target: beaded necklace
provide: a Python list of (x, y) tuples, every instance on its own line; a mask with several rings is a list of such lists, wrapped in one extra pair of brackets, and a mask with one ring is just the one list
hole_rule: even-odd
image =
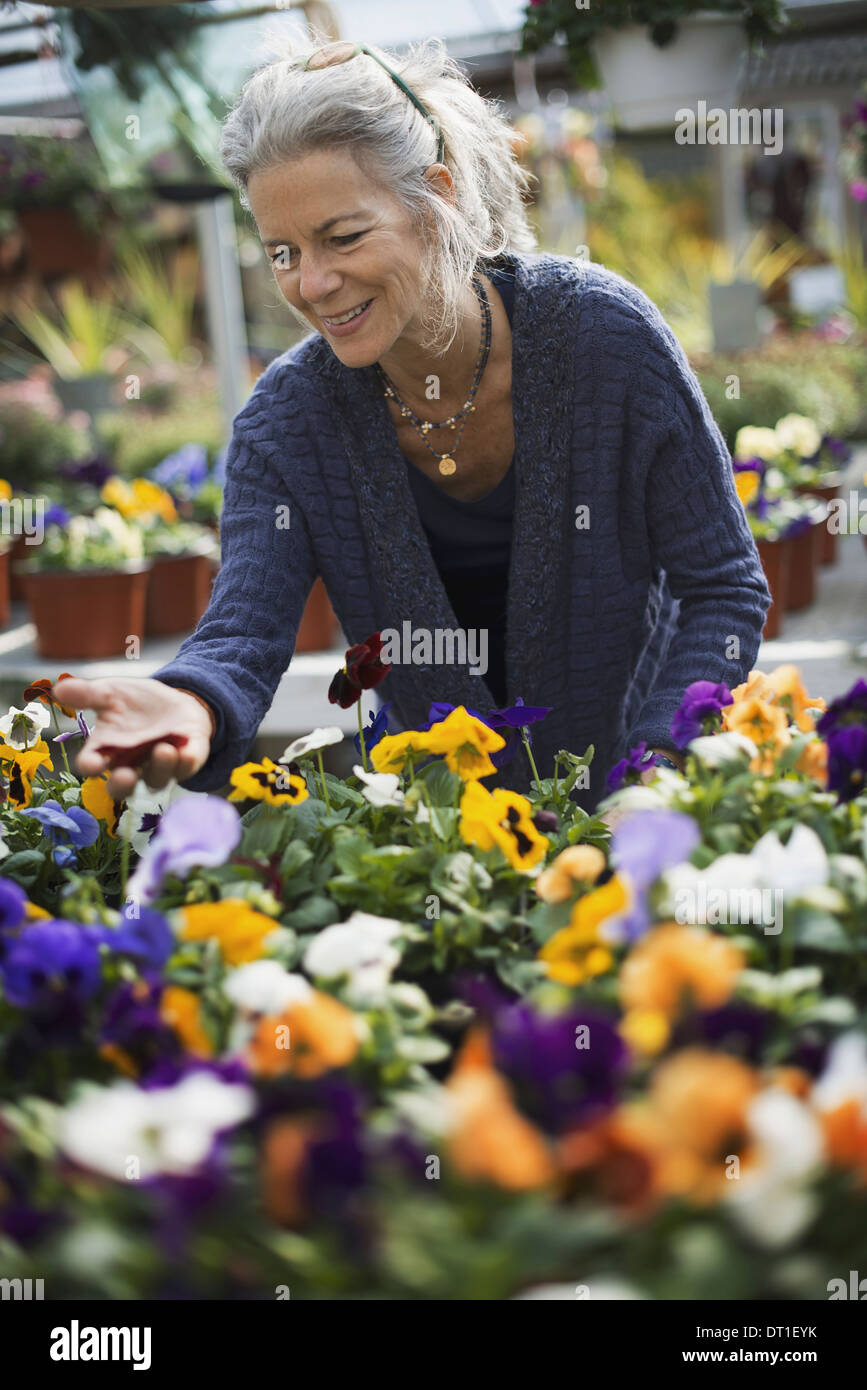
[[(473, 276), (472, 284), (482, 311), (481, 339), (469, 395), (463, 407), (456, 414), (441, 422), (421, 420), (402, 399), (394, 385), (379, 363), (373, 364), (384, 386), (384, 396), (393, 398), (402, 415), (409, 420), (429, 450), (437, 458), (440, 473), (447, 476), (456, 472), (456, 464), (453, 456), (458, 448), (469, 413), (474, 412), (476, 408), (473, 403), (490, 353), (492, 319), (490, 307), (484, 286), (478, 276)], [(449, 452), (441, 453), (432, 447), (427, 438), (429, 431), (448, 427), (454, 431), (461, 421), (454, 444)]]

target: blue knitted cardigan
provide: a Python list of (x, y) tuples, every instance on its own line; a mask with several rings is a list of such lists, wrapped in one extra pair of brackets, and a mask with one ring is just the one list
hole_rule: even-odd
[[(551, 776), (555, 752), (596, 746), (589, 787), (576, 798), (589, 810), (600, 800), (611, 764), (638, 742), (673, 749), (670, 722), (687, 684), (700, 678), (733, 686), (745, 680), (754, 662), (771, 596), (735, 489), (729, 453), (683, 351), (655, 305), (636, 286), (602, 266), (538, 252), (515, 255), (512, 381), (517, 481), (507, 606), (507, 700), (553, 708), (532, 733), (540, 776)], [(183, 785), (192, 790), (217, 789), (246, 755), (292, 656), (300, 617), (315, 577), (321, 574), (349, 644), (387, 628), (458, 629), (420, 521), (395, 433), (374, 367), (346, 368), (315, 332), (278, 358), (264, 372), (235, 421), (228, 453), (221, 532), (222, 564), (208, 610), (172, 660), (154, 678), (197, 692), (218, 710), (218, 726), (207, 765)], [(423, 724), (433, 699), (486, 711), (495, 705), (485, 681), (464, 665), (395, 665), (377, 693), (392, 702), (390, 732)], [(522, 752), (492, 783), (525, 791), (530, 783)]]

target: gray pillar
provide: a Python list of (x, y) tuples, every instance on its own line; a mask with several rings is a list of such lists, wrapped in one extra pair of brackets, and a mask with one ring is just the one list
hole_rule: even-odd
[(239, 259), (231, 196), (227, 193), (196, 205), (196, 216), (203, 266), (208, 331), (219, 382), (221, 404), (227, 440), (231, 433), (232, 420), (245, 402), (249, 391), (247, 344)]

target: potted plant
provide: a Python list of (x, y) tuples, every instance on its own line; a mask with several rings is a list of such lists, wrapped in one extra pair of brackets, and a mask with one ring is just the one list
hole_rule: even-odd
[(129, 652), (129, 638), (143, 638), (146, 592), (150, 562), (145, 556), (141, 530), (124, 519), (114, 508), (101, 506), (91, 516), (79, 515), (47, 525), (43, 542), (32, 559), (21, 564), (26, 596), (37, 631), (37, 652), (42, 656), (57, 659), (90, 659), (118, 657)]
[(791, 566), (792, 541), (785, 533), (789, 519), (781, 512), (779, 500), (770, 496), (766, 484), (768, 467), (764, 459), (756, 457), (733, 461), (737, 493), (744, 507), (746, 518), (755, 541), (772, 598), (762, 635), (764, 640), (772, 640), (780, 634), (783, 615), (787, 608)]
[(739, 65), (746, 45), (779, 34), (788, 22), (780, 0), (672, 0), (663, 10), (651, 0), (599, 0), (579, 8), (573, 0), (532, 0), (525, 14), (520, 53), (534, 54), (563, 35), (572, 76), (581, 89), (605, 87), (624, 130), (672, 123), (677, 109), (702, 97), (711, 105), (730, 98), (735, 90)]
[(47, 312), (22, 295), (12, 305), (10, 315), (14, 323), (50, 365), (54, 373), (53, 387), (64, 409), (71, 412), (81, 410), (91, 416), (112, 408), (115, 379), (130, 357), (129, 349), (139, 326), (110, 295), (92, 295), (81, 281), (70, 281), (60, 288), (56, 301)]
[(788, 612), (800, 611), (810, 606), (815, 600), (817, 571), (820, 567), (827, 510), (814, 498), (793, 496), (779, 500), (778, 514), (783, 525), (782, 537), (789, 541), (791, 548), (789, 580), (785, 606)]
[(16, 138), (11, 154), (0, 159), (0, 202), (14, 211), (23, 234), (28, 269), (44, 275), (93, 272), (107, 269), (110, 248), (104, 233), (109, 210), (103, 169), (91, 141), (39, 136), (21, 136)]
[(218, 564), (218, 544), (212, 531), (190, 522), (180, 521), (173, 523), (163, 523), (143, 528), (144, 552), (153, 562), (149, 575), (146, 607), (145, 634), (150, 637), (173, 635), (194, 630), (207, 607)]
[[(785, 443), (786, 449), (778, 464), (797, 495), (813, 497), (824, 504), (824, 517), (826, 521), (830, 504), (839, 494), (842, 482), (841, 466), (851, 457), (852, 447), (828, 434), (822, 436), (814, 421), (805, 416), (789, 415), (777, 422), (776, 433)], [(837, 534), (826, 525), (823, 529), (820, 551), (820, 564), (834, 564), (837, 554)]]

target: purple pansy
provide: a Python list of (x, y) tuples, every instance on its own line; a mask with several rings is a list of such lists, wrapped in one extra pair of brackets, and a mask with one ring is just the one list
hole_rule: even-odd
[(208, 478), (208, 459), (207, 450), (203, 444), (187, 443), (164, 459), (152, 469), (149, 475), (150, 479), (169, 490), (195, 494)]
[(867, 681), (860, 677), (846, 694), (832, 701), (817, 723), (817, 732), (828, 746), (828, 787), (836, 792), (840, 801), (850, 801), (862, 792), (867, 784)]
[(0, 931), (11, 930), (20, 925), (25, 916), (28, 899), (22, 888), (12, 880), (0, 877)]
[(195, 867), (212, 867), (224, 864), (241, 839), (241, 820), (234, 806), (218, 796), (185, 796), (172, 804), (162, 815), (158, 829), (149, 842), (128, 887), (129, 898), (146, 904), (155, 897), (164, 879), (170, 875), (182, 876)]
[(7, 1000), (18, 1007), (30, 1008), (48, 1002), (55, 993), (66, 993), (79, 1000), (88, 998), (97, 988), (100, 978), (100, 961), (99, 944), (101, 929), (59, 920), (38, 922), (25, 928), (7, 944), (0, 959), (0, 974)]
[[(521, 743), (521, 729), (545, 718), (553, 707), (537, 707), (525, 705), (522, 698), (518, 696), (515, 705), (483, 714), (469, 706), (465, 706), (468, 713), (499, 733), (505, 740), (505, 747), (490, 755), (492, 763), (499, 769), (512, 761)], [(455, 709), (455, 705), (443, 702), (434, 702), (430, 705), (427, 723), (419, 727), (425, 730), (430, 729), (432, 725), (443, 720)], [(528, 739), (532, 739), (528, 728)]]
[(605, 924), (601, 934), (609, 941), (634, 941), (645, 932), (651, 922), (646, 893), (659, 876), (670, 867), (688, 860), (702, 837), (698, 825), (689, 815), (662, 808), (632, 812), (617, 825), (612, 838), (611, 861), (617, 873), (627, 876), (633, 899), (624, 913)]
[(658, 755), (654, 754), (648, 757), (646, 741), (642, 741), (614, 766), (608, 775), (607, 784), (608, 790), (612, 792), (620, 790), (625, 784), (631, 784), (639, 780), (642, 772), (648, 768), (656, 765), (658, 761)]
[(157, 969), (161, 968), (175, 949), (175, 936), (165, 919), (159, 912), (145, 907), (136, 911), (134, 905), (128, 903), (123, 910), (118, 927), (105, 929), (103, 940), (115, 952), (135, 956)]
[(81, 737), (85, 739), (90, 737), (90, 731), (84, 718), (79, 712), (77, 718), (78, 728), (61, 733), (55, 736), (51, 742), (64, 742)]
[[(370, 723), (363, 729), (365, 749), (369, 751), (386, 735), (388, 726), (388, 717), (387, 713), (394, 701), (388, 701), (371, 717)], [(360, 734), (355, 734), (353, 741), (357, 754), (361, 757), (361, 743)]]
[(705, 680), (692, 682), (686, 689), (681, 703), (671, 722), (671, 734), (678, 748), (682, 748), (702, 734), (712, 732), (716, 726), (723, 707), (733, 703), (733, 696), (726, 685)]
[(53, 503), (48, 506), (45, 511), (43, 521), (45, 526), (55, 525), (63, 528), (67, 526), (71, 519), (71, 513), (65, 508), (59, 504)]
[(63, 808), (57, 801), (47, 800), (39, 806), (23, 810), (19, 815), (37, 820), (42, 825), (45, 836), (54, 845), (53, 856), (55, 862), (61, 866), (76, 862), (75, 850), (93, 844), (99, 836), (99, 824), (95, 817), (81, 807)]
[(586, 1011), (548, 1016), (536, 1012), (523, 1000), (495, 1012), (491, 1034), (493, 1063), (509, 1080), (520, 1108), (548, 1133), (557, 1133), (578, 1123), (586, 1123), (615, 1105), (627, 1064), (627, 1048), (611, 1020), (599, 1013)]

